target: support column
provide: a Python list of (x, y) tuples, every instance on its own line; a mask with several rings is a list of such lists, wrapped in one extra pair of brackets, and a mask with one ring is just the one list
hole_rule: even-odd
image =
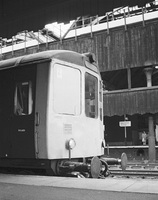
[(149, 130), (148, 139), (149, 151), (148, 149), (149, 161), (151, 162), (155, 162), (156, 160), (156, 156), (155, 141), (154, 126), (154, 122), (153, 117), (151, 114), (148, 119), (148, 124)]
[(131, 69), (129, 68), (127, 68), (127, 75), (128, 87), (129, 91), (131, 88)]
[(144, 70), (146, 76), (147, 82), (147, 87), (151, 87), (152, 85), (152, 75), (153, 69), (150, 67), (146, 68)]
[[(151, 162), (155, 162), (156, 158), (155, 140), (154, 125), (154, 120), (153, 115), (149, 115), (148, 120), (148, 130), (149, 128), (148, 141), (149, 148), (148, 152), (149, 160)], [(153, 71), (152, 67), (148, 68), (145, 68), (144, 71), (146, 75), (147, 83), (147, 87), (151, 87), (152, 85), (152, 71)]]

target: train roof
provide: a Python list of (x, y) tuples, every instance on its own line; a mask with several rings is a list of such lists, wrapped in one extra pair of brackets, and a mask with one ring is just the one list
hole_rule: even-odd
[(16, 67), (22, 65), (41, 62), (44, 61), (51, 61), (51, 59), (59, 59), (68, 62), (76, 64), (82, 66), (86, 66), (89, 68), (85, 63), (87, 61), (94, 65), (92, 70), (98, 72), (98, 69), (96, 65), (95, 59), (89, 55), (93, 55), (89, 53), (87, 54), (81, 54), (76, 52), (65, 50), (47, 50), (49, 51), (45, 51), (37, 53), (26, 55), (9, 59), (1, 61), (0, 62), (0, 70)]

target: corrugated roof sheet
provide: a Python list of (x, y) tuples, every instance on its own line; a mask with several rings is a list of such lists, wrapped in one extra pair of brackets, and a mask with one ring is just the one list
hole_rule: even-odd
[(158, 86), (153, 86), (155, 87), (146, 88), (142, 88), (129, 90), (110, 92), (105, 92), (104, 95), (104, 115), (107, 116), (111, 116), (118, 115), (120, 116), (126, 114), (130, 115), (137, 114), (153, 113), (153, 114), (158, 112)]

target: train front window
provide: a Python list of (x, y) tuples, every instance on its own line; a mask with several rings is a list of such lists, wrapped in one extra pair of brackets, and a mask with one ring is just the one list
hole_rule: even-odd
[(85, 76), (85, 112), (87, 117), (93, 118), (97, 118), (98, 116), (98, 79), (92, 75), (91, 75), (88, 73), (86, 73)]
[(77, 69), (73, 68), (69, 66), (58, 64), (56, 63), (54, 66), (54, 82), (53, 87), (54, 99), (53, 104), (54, 102), (54, 111), (59, 114), (76, 115), (80, 115), (81, 111), (81, 72)]
[(32, 97), (32, 83), (30, 82), (21, 82), (16, 84), (14, 100), (14, 111), (15, 115), (28, 115), (32, 113), (32, 107), (33, 103), (31, 102), (33, 102)]

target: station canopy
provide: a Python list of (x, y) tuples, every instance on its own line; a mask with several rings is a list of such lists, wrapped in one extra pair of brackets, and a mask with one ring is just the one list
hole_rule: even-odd
[(86, 16), (105, 15), (105, 13), (111, 11), (115, 8), (127, 6), (134, 6), (136, 5), (140, 7), (144, 6), (148, 3), (153, 2), (150, 0), (9, 0), (0, 0), (0, 37), (4, 38), (10, 38), (17, 33), (25, 30), (32, 31), (36, 31), (41, 29), (47, 24), (54, 22), (68, 22), (75, 19), (80, 16)]

